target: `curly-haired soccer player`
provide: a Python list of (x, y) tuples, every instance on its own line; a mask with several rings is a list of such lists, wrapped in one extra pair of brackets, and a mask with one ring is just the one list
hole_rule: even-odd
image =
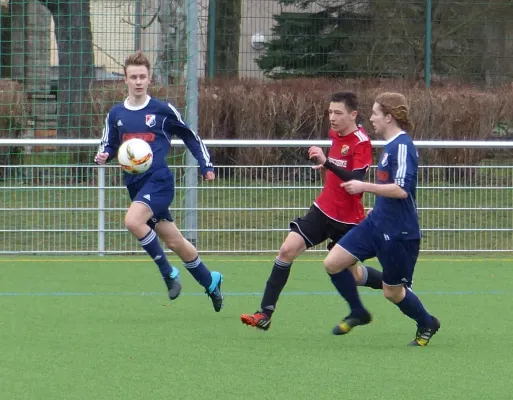
[(349, 269), (357, 260), (362, 261), (373, 257), (377, 257), (383, 269), (383, 292), (386, 298), (398, 307), (402, 313), (414, 320), (417, 324), (416, 337), (410, 342), (410, 346), (426, 346), (440, 327), (438, 319), (428, 313), (419, 299), (411, 289), (414, 269), (418, 257), (421, 235), (416, 206), (416, 194), (418, 167), (418, 153), (412, 140), (407, 133), (412, 129), (409, 113), (409, 107), (404, 95), (397, 93), (382, 93), (376, 98), (370, 119), (377, 133), (385, 139), (386, 143), (378, 164), (376, 183), (370, 183), (353, 180), (343, 183), (342, 187), (350, 194), (354, 195), (366, 192), (373, 193), (376, 197), (374, 207), (365, 220), (353, 229), (336, 244), (324, 261), (325, 268), (330, 275), (334, 286), (350, 306), (350, 314), (334, 327), (332, 332), (337, 335), (347, 334), (356, 326), (368, 324), (371, 320), (371, 316), (361, 302), (353, 275)]

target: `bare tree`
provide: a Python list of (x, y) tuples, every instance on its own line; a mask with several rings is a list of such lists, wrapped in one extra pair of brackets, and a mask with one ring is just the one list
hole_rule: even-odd
[(92, 125), (91, 116), (88, 110), (90, 103), (88, 92), (93, 81), (94, 69), (93, 43), (90, 16), (90, 0), (75, 1), (71, 0), (38, 0), (50, 10), (55, 24), (55, 35), (57, 43), (59, 66), (58, 95), (58, 123), (57, 135), (62, 138), (73, 137), (85, 137), (90, 136), (90, 129)]
[[(513, 53), (513, 49), (508, 40), (509, 30), (507, 23), (513, 15), (513, 1), (494, 2), (470, 1), (454, 1), (432, 0), (432, 34), (431, 38), (432, 74), (437, 78), (453, 77), (467, 81), (477, 81), (489, 84), (499, 84), (504, 82), (505, 78), (513, 72), (513, 68), (506, 61)], [(367, 57), (367, 68), (379, 74), (406, 75), (420, 79), (424, 73), (426, 29), (425, 3), (406, 3), (401, 0), (388, 0), (380, 2), (372, 2), (371, 7), (374, 17), (373, 46)]]
[(123, 19), (122, 21), (140, 31), (144, 31), (149, 28), (157, 21), (159, 24), (160, 33), (157, 42), (157, 56), (154, 64), (153, 73), (153, 81), (159, 84), (164, 85), (174, 84), (181, 81), (184, 75), (187, 61), (187, 19), (186, 0), (131, 0), (129, 4), (129, 9), (139, 10), (143, 9), (144, 18), (138, 17), (129, 20)]
[(187, 60), (187, 19), (186, 0), (160, 0), (158, 10), (158, 21), (160, 25), (160, 37), (157, 57), (154, 68), (154, 81), (162, 85), (175, 84), (180, 82), (183, 78)]

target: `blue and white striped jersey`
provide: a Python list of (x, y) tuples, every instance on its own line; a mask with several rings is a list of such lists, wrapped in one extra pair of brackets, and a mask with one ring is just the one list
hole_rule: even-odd
[(106, 118), (99, 151), (109, 153), (109, 160), (116, 157), (118, 149), (121, 143), (129, 139), (136, 138), (142, 139), (149, 143), (153, 152), (153, 160), (151, 168), (143, 174), (137, 175), (125, 174), (125, 184), (128, 185), (141, 179), (161, 168), (168, 168), (166, 158), (171, 146), (170, 140), (173, 134), (180, 138), (198, 161), (202, 175), (209, 171), (214, 170), (209, 153), (199, 136), (186, 125), (177, 109), (171, 104), (154, 99), (148, 96), (146, 102), (138, 107), (129, 106), (127, 101), (116, 105), (111, 109)]
[(376, 184), (387, 184), (394, 183), (401, 187), (409, 196), (405, 199), (389, 198), (376, 195), (373, 211), (367, 216), (377, 229), (391, 238), (420, 239), (421, 235), (418, 218), (416, 202), (416, 192), (418, 172), (418, 153), (411, 138), (404, 131), (387, 141), (377, 167)]

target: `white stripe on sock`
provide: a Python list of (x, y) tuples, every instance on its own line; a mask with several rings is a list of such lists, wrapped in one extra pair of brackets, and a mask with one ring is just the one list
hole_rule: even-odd
[(150, 232), (143, 238), (139, 240), (139, 243), (142, 245), (140, 246), (145, 246), (152, 242), (156, 237), (156, 233), (154, 230), (150, 230)]
[(183, 263), (184, 267), (188, 269), (192, 269), (198, 267), (201, 262), (201, 260), (198, 255), (197, 259), (194, 260), (190, 262), (185, 263), (185, 262)]

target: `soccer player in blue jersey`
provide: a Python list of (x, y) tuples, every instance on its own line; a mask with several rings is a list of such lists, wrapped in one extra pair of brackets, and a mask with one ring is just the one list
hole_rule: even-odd
[(336, 289), (348, 303), (351, 309), (350, 314), (334, 327), (332, 332), (337, 335), (347, 334), (356, 326), (371, 323), (371, 315), (364, 307), (359, 296), (353, 275), (348, 268), (358, 260), (362, 262), (367, 259), (377, 257), (383, 269), (383, 291), (386, 298), (393, 303), (407, 316), (416, 321), (417, 329), (415, 338), (410, 342), (410, 346), (426, 346), (440, 327), (438, 319), (428, 313), (419, 299), (411, 289), (414, 268), (418, 257), (421, 235), (416, 207), (416, 193), (418, 166), (418, 154), (412, 140), (406, 133), (412, 129), (407, 101), (401, 93), (382, 93), (376, 99), (372, 109), (371, 121), (376, 132), (387, 141), (377, 167), (376, 184), (354, 180), (341, 184), (351, 194), (368, 192), (374, 194), (376, 198), (373, 209), (364, 221), (351, 230), (338, 242), (325, 259), (324, 264)]
[(143, 53), (137, 52), (126, 59), (124, 67), (125, 79), (128, 90), (128, 97), (124, 102), (114, 106), (107, 115), (101, 141), (95, 162), (101, 165), (116, 157), (120, 143), (132, 138), (140, 138), (149, 143), (153, 152), (153, 162), (151, 167), (146, 173), (135, 175), (124, 173), (124, 181), (132, 202), (125, 216), (125, 226), (138, 240), (140, 244), (157, 265), (168, 289), (168, 296), (172, 301), (179, 296), (181, 289), (179, 270), (170, 264), (159, 242), (159, 237), (166, 246), (179, 256), (185, 267), (205, 290), (211, 301), (216, 312), (220, 311), (223, 305), (223, 295), (221, 291), (222, 275), (218, 272), (210, 272), (201, 260), (195, 247), (185, 239), (173, 221), (169, 211), (169, 207), (174, 197), (174, 176), (166, 162), (166, 157), (170, 149), (170, 141), (173, 134), (180, 138), (198, 161), (204, 180), (214, 180), (215, 176), (209, 153), (199, 136), (186, 125), (177, 109), (171, 104), (151, 98), (148, 94), (148, 87), (150, 83), (150, 63)]

